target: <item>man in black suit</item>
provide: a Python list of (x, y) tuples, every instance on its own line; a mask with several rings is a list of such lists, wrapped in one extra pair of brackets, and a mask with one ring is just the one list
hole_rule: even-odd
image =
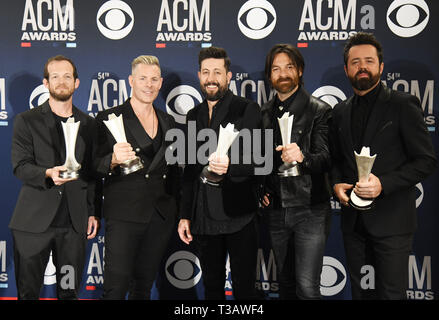
[[(372, 34), (359, 32), (347, 41), (344, 51), (345, 72), (353, 87), (355, 95), (334, 107), (330, 134), (333, 168), (331, 173), (334, 192), (342, 205), (341, 222), (347, 261), (351, 282), (353, 299), (406, 299), (406, 290), (408, 286), (408, 259), (416, 226), (415, 185), (432, 173), (438, 165), (429, 133), (425, 125), (420, 102), (416, 97), (402, 92), (392, 90), (383, 85), (380, 80), (384, 65), (381, 45)], [(363, 146), (370, 148), (370, 155), (377, 155), (367, 182), (359, 182), (354, 152), (360, 153)], [(371, 210), (359, 211), (348, 205), (349, 195), (351, 191), (361, 198), (375, 200)], [(375, 270), (375, 289), (361, 289), (362, 267), (365, 265), (372, 265)]]
[[(265, 186), (266, 193), (262, 202), (266, 209), (264, 215), (267, 221), (276, 262), (278, 275), (280, 299), (320, 299), (320, 278), (326, 241), (329, 232), (330, 218), (330, 193), (327, 181), (330, 164), (330, 157), (328, 141), (328, 123), (332, 109), (327, 103), (310, 95), (305, 89), (303, 83), (303, 75), (305, 64), (303, 57), (298, 49), (289, 44), (276, 44), (266, 56), (265, 74), (271, 85), (276, 91), (275, 97), (262, 106), (262, 117), (264, 129), (274, 131), (274, 148), (277, 152), (274, 157), (274, 166), (271, 174), (266, 177)], [(278, 119), (288, 113), (294, 116), (291, 131), (291, 143), (283, 146)], [(291, 163), (295, 161), (299, 170), (300, 175), (282, 177), (278, 176), (278, 169), (284, 162)]]
[[(14, 259), (18, 299), (38, 299), (43, 283), (44, 272), (51, 252), (56, 269), (58, 299), (77, 299), (85, 258), (86, 240), (95, 237), (99, 224), (99, 200), (95, 192), (95, 180), (92, 173), (93, 140), (95, 127), (94, 119), (83, 113), (72, 104), (72, 95), (79, 85), (78, 75), (74, 63), (64, 56), (56, 56), (49, 59), (45, 65), (43, 82), (50, 94), (48, 101), (33, 109), (19, 114), (15, 116), (11, 155), (14, 174), (23, 182), (14, 212), (9, 226), (12, 230), (14, 245)], [(74, 117), (75, 122), (80, 121), (79, 130), (76, 141), (75, 157), (81, 167), (78, 178), (63, 179), (58, 175), (67, 168), (61, 165), (65, 162), (66, 150), (61, 122), (65, 122), (70, 117)], [(74, 277), (74, 281), (66, 281), (62, 281), (63, 277)], [(72, 285), (62, 285), (70, 282)]]
[[(155, 56), (141, 55), (132, 61), (132, 72), (128, 79), (132, 90), (132, 96), (122, 105), (100, 112), (96, 117), (98, 129), (98, 151), (95, 161), (96, 170), (104, 177), (104, 190), (103, 213), (105, 220), (105, 262), (103, 299), (125, 299), (127, 292), (129, 299), (149, 299), (157, 272), (175, 226), (177, 211), (176, 198), (178, 194), (178, 165), (169, 166), (165, 159), (165, 152), (170, 142), (165, 141), (166, 132), (176, 125), (173, 118), (153, 105), (163, 82), (159, 61)], [(127, 142), (118, 142), (104, 123), (110, 114), (122, 117)], [(137, 155), (144, 167), (137, 171), (124, 175), (120, 168), (127, 160), (131, 160)]]
[[(245, 155), (241, 143), (240, 150), (239, 163), (230, 163), (235, 155), (219, 157), (214, 153), (210, 154), (208, 163), (210, 170), (224, 178), (219, 187), (203, 183), (199, 178), (205, 164), (198, 158), (195, 164), (188, 163), (185, 167), (183, 177), (183, 188), (178, 232), (182, 241), (188, 244), (195, 238), (199, 253), (205, 290), (205, 299), (225, 299), (225, 268), (227, 253), (229, 253), (234, 299), (255, 299), (255, 278), (258, 241), (255, 214), (257, 210), (257, 197), (255, 191), (255, 168), (252, 163), (245, 164), (242, 160)], [(199, 54), (199, 77), (201, 89), (206, 99), (187, 113), (188, 132), (191, 125), (195, 123), (197, 135), (202, 129), (213, 130), (218, 138), (220, 125), (225, 128), (228, 123), (233, 123), (236, 130), (261, 128), (260, 107), (254, 102), (234, 95), (228, 88), (232, 75), (230, 68), (230, 60), (223, 48), (210, 47), (201, 50)], [(201, 147), (198, 143), (196, 153), (197, 155)], [(253, 143), (246, 141), (248, 147)]]

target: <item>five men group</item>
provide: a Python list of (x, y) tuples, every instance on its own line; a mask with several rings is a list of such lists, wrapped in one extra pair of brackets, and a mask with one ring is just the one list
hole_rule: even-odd
[[(345, 47), (344, 58), (345, 72), (353, 87), (354, 96), (332, 108), (326, 103), (310, 95), (304, 88), (305, 61), (299, 50), (288, 44), (276, 44), (267, 55), (264, 74), (277, 94), (260, 108), (255, 102), (235, 95), (228, 89), (232, 74), (230, 68), (231, 62), (224, 49), (215, 47), (200, 50), (198, 78), (205, 100), (188, 112), (185, 131), (188, 144), (190, 127), (195, 126), (197, 132), (210, 130), (220, 141), (229, 124), (233, 125), (237, 137), (226, 153), (213, 150), (197, 141), (196, 150), (185, 151), (203, 155), (182, 168), (167, 161), (166, 154), (172, 146), (165, 133), (176, 127), (174, 119), (153, 105), (163, 82), (158, 59), (153, 56), (140, 56), (133, 60), (129, 81), (133, 94), (124, 104), (99, 113), (94, 120), (72, 105), (72, 96), (79, 83), (76, 67), (70, 59), (59, 55), (46, 62), (43, 81), (50, 94), (49, 100), (40, 106), (16, 116), (11, 152), (14, 173), (23, 183), (10, 224), (14, 242), (14, 259), (18, 299), (38, 299), (43, 280), (44, 270), (51, 252), (57, 272), (57, 298), (62, 299), (77, 299), (84, 264), (86, 240), (96, 236), (102, 211), (105, 219), (105, 242), (104, 299), (149, 299), (151, 288), (179, 217), (177, 232), (185, 244), (194, 243), (201, 263), (206, 299), (225, 299), (224, 287), (227, 255), (229, 255), (234, 298), (241, 299), (262, 299), (255, 287), (257, 254), (260, 224), (267, 226), (276, 261), (281, 299), (319, 299), (323, 256), (330, 225), (330, 195), (335, 194), (342, 205), (341, 222), (353, 299), (404, 299), (408, 280), (407, 265), (416, 226), (415, 203), (415, 185), (434, 171), (437, 165), (434, 149), (424, 122), (419, 100), (413, 96), (388, 89), (379, 81), (384, 67), (381, 45), (372, 34), (360, 32), (350, 38)], [(74, 156), (81, 166), (77, 175), (65, 176), (68, 164), (66, 153), (69, 134), (63, 129), (66, 122), (79, 122)], [(261, 150), (272, 157), (272, 169), (264, 175), (255, 174), (258, 164), (254, 157), (255, 136), (246, 137), (243, 132), (264, 132)], [(355, 155), (361, 153), (363, 147), (369, 147), (370, 153), (377, 155), (370, 173), (360, 181)], [(360, 285), (361, 267), (366, 264), (374, 265), (376, 276), (375, 290), (363, 290)], [(374, 201), (365, 211), (350, 204), (351, 192), (361, 199)], [(293, 121), (286, 131), (280, 120), (291, 116)], [(70, 282), (62, 278), (71, 270), (73, 275)], [(117, 121), (121, 135), (113, 133)], [(290, 139), (285, 142), (285, 131)]]

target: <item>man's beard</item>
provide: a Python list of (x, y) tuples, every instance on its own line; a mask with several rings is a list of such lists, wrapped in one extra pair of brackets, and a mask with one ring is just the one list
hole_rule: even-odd
[(273, 88), (278, 92), (284, 94), (288, 93), (295, 89), (297, 87), (298, 83), (297, 79), (294, 79), (290, 77), (283, 77), (279, 78), (274, 82), (273, 83)]
[[(381, 76), (379, 73), (375, 74), (373, 74), (369, 71), (364, 69), (361, 69), (356, 73), (354, 77), (348, 76), (350, 77), (348, 77), (353, 87), (358, 90), (363, 91), (367, 90), (373, 87), (379, 81)], [(361, 73), (367, 73), (368, 77), (367, 78), (363, 77), (357, 80), (357, 76)]]
[(74, 89), (70, 90), (66, 87), (62, 87), (68, 90), (66, 91), (61, 93), (57, 93), (56, 90), (56, 88), (54, 89), (49, 88), (49, 92), (51, 97), (55, 99), (57, 101), (64, 102), (69, 100), (72, 96), (74, 92)]
[[(209, 102), (210, 101), (217, 101), (221, 99), (227, 93), (228, 89), (228, 88), (227, 84), (223, 86), (222, 86), (217, 82), (209, 82), (202, 85), (200, 86), (203, 94)], [(206, 88), (206, 87), (210, 85), (216, 85), (218, 89), (215, 93), (209, 93)]]

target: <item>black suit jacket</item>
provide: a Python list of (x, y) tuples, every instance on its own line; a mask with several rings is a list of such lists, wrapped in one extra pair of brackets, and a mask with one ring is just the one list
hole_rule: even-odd
[[(254, 163), (244, 164), (242, 160), (244, 155), (241, 141), (240, 156), (239, 164), (230, 164), (227, 172), (224, 177), (221, 188), (206, 186), (207, 205), (210, 213), (215, 220), (224, 220), (256, 212), (258, 203), (256, 192), (257, 183), (254, 174), (255, 167)], [(209, 119), (207, 101), (205, 101), (189, 111), (186, 118), (187, 123), (195, 120), (197, 136), (201, 129), (206, 128), (210, 128), (214, 130), (218, 138), (220, 125), (224, 127), (229, 123), (233, 123), (236, 130), (241, 130), (245, 128), (250, 130), (257, 129), (261, 129), (261, 121), (260, 108), (258, 104), (247, 99), (239, 97), (228, 91), (213, 109), (217, 108), (213, 117), (211, 125), (207, 124)], [(200, 180), (200, 174), (205, 164), (199, 163), (197, 158), (197, 164), (189, 164), (185, 166), (183, 177), (183, 185), (180, 218), (192, 220), (196, 209), (196, 203)], [(203, 142), (197, 142), (197, 153), (200, 146)], [(238, 143), (239, 136), (233, 143)]]
[[(383, 85), (369, 119), (364, 136), (363, 146), (369, 146), (371, 155), (377, 154), (372, 171), (381, 181), (382, 191), (375, 201), (375, 206), (369, 211), (361, 213), (367, 231), (375, 236), (387, 236), (414, 232), (416, 228), (415, 185), (425, 178), (435, 170), (437, 162), (430, 135), (425, 124), (419, 100), (414, 96), (402, 92), (391, 90)], [(332, 184), (345, 183), (355, 184), (358, 179), (351, 129), (351, 115), (353, 96), (347, 100), (335, 106), (332, 117), (333, 121), (330, 129), (331, 151), (333, 162), (333, 167), (331, 172)], [(353, 231), (358, 212), (350, 207), (342, 207), (341, 223), (343, 232), (349, 232)]]
[[(151, 142), (147, 138), (147, 134), (136, 116), (128, 99), (124, 104), (98, 113), (96, 118), (98, 130), (98, 152), (95, 161), (95, 168), (104, 180), (104, 192), (103, 213), (105, 218), (125, 221), (145, 223), (149, 221), (153, 212), (157, 210), (164, 219), (171, 218), (173, 222), (177, 212), (176, 200), (179, 190), (179, 169), (177, 165), (168, 165), (165, 159), (165, 151), (171, 142), (164, 141), (167, 130), (175, 127), (175, 121), (171, 116), (154, 107), (162, 132), (162, 145), (148, 166), (145, 150)], [(113, 147), (116, 141), (102, 120), (108, 120), (108, 115), (112, 113), (118, 116), (122, 114), (124, 127), (127, 140), (144, 163), (144, 168), (138, 171), (125, 176), (121, 176), (119, 165), (114, 170), (110, 170)]]
[(95, 120), (73, 106), (73, 115), (75, 122), (80, 121), (80, 125), (75, 146), (75, 158), (81, 166), (79, 179), (68, 182), (60, 186), (55, 186), (52, 179), (44, 177), (46, 169), (65, 164), (65, 153), (64, 138), (59, 136), (56, 126), (55, 119), (47, 100), (45, 103), (35, 108), (19, 114), (15, 117), (12, 142), (11, 155), (13, 171), (17, 178), (23, 182), (9, 227), (12, 229), (37, 233), (45, 231), (50, 225), (55, 216), (61, 200), (63, 192), (67, 193), (68, 206), (73, 227), (78, 232), (86, 233), (89, 216), (100, 216), (100, 201), (95, 192), (96, 181), (92, 170), (93, 140), (95, 129)]

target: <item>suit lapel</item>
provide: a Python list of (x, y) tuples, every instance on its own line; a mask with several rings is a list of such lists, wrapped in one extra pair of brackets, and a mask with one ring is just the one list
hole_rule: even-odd
[(214, 108), (218, 108), (215, 111), (215, 115), (212, 120), (210, 127), (211, 128), (216, 131), (219, 130), (219, 127), (221, 123), (227, 115), (229, 111), (229, 107), (232, 99), (233, 98), (233, 94), (229, 89), (226, 94), (221, 101), (220, 100)]
[(144, 129), (134, 112), (130, 103), (128, 102), (125, 106), (122, 111), (123, 117), (124, 127), (126, 134), (132, 136), (136, 142), (141, 149), (145, 149), (152, 141), (148, 139), (147, 134)]
[(83, 136), (86, 134), (85, 129), (85, 120), (79, 110), (74, 106), (73, 107), (73, 116), (75, 120), (75, 122), (80, 121), (80, 124), (76, 140), (75, 151), (75, 157), (78, 163), (82, 163), (84, 157), (85, 149), (85, 142)]
[(165, 144), (165, 139), (166, 133), (170, 127), (170, 126), (167, 120), (161, 112), (159, 111), (154, 107), (158, 120), (162, 134), (162, 141), (161, 146), (157, 153), (155, 154), (153, 159), (147, 171), (150, 172), (155, 169), (155, 168), (160, 162), (163, 157), (164, 157), (167, 146), (166, 142)]
[(44, 133), (48, 132), (48, 136), (45, 138), (50, 142), (53, 152), (52, 157), (53, 155), (53, 161), (54, 165), (62, 165), (65, 160), (65, 150), (62, 150), (64, 144), (63, 140), (60, 136), (56, 127), (56, 122), (49, 104), (48, 100), (41, 106), (41, 110), (45, 124), (45, 125), (48, 130), (43, 130)]
[(373, 142), (375, 136), (379, 130), (379, 126), (381, 125), (384, 114), (388, 111), (388, 102), (390, 98), (390, 90), (382, 84), (379, 94), (371, 112), (365, 131), (363, 141), (363, 145), (370, 147)]
[(266, 104), (261, 112), (262, 112), (262, 120), (263, 128), (266, 129), (273, 129), (274, 124), (273, 123), (273, 111), (274, 113), (273, 107), (275, 99), (276, 98), (273, 98)]
[(346, 100), (344, 108), (346, 110), (342, 110), (343, 118), (342, 117), (341, 130), (341, 134), (346, 138), (342, 139), (341, 139), (345, 144), (344, 150), (346, 150), (348, 154), (348, 158), (354, 163), (354, 167), (356, 167), (355, 162), (354, 152), (354, 148), (352, 136), (351, 120), (351, 116), (353, 104), (353, 96)]

